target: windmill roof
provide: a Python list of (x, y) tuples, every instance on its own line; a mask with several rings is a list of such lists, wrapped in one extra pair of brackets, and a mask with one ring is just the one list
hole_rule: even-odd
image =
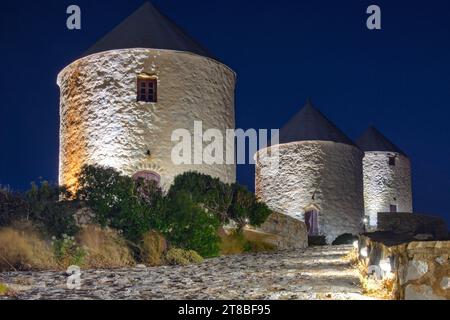
[(402, 154), (406, 156), (406, 154), (399, 148), (389, 140), (378, 130), (374, 126), (370, 126), (362, 135), (356, 142), (359, 147), (364, 151), (375, 151), (394, 152)]
[(111, 31), (108, 33), (85, 52), (84, 56), (104, 51), (117, 49), (140, 48), (162, 49), (191, 52), (206, 57), (214, 58), (205, 48), (189, 36), (185, 31), (157, 9), (151, 2), (146, 2)]
[(308, 100), (306, 104), (298, 113), (294, 115), (280, 131), (280, 143), (285, 143), (301, 141), (332, 141), (351, 145), (355, 145), (352, 140), (345, 135), (342, 131), (323, 114), (318, 109), (313, 106), (312, 102)]

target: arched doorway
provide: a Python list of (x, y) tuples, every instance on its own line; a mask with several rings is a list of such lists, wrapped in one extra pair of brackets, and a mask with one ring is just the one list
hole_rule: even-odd
[(314, 209), (310, 209), (310, 210), (305, 211), (304, 218), (308, 233), (309, 236), (318, 236), (319, 234), (318, 216), (319, 212), (318, 211)]
[(158, 185), (156, 186), (160, 186), (161, 178), (161, 176), (157, 173), (153, 171), (140, 171), (135, 174), (134, 174), (132, 178), (135, 180), (143, 179), (144, 180), (149, 181), (153, 181)]

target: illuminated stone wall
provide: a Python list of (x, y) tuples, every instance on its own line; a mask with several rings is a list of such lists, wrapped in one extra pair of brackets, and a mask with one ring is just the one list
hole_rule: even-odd
[[(375, 229), (377, 225), (377, 212), (390, 212), (390, 205), (397, 205), (397, 212), (412, 212), (411, 168), (409, 159), (406, 157), (397, 153), (387, 152), (366, 152), (363, 160), (364, 186), (365, 215), (369, 217), (370, 228)], [(389, 155), (396, 156), (396, 162), (395, 166), (389, 165)]]
[[(171, 159), (172, 148), (176, 143), (171, 141), (172, 130), (184, 128), (193, 133), (194, 121), (203, 121), (203, 130), (214, 128), (219, 129), (225, 136), (225, 129), (235, 129), (234, 97), (235, 81), (235, 73), (226, 66), (211, 59), (188, 53), (165, 50), (143, 49), (125, 49), (104, 52), (85, 57), (74, 62), (61, 71), (57, 81), (61, 91), (60, 106), (60, 157), (59, 182), (76, 190), (76, 176), (83, 164), (97, 164), (115, 168), (128, 176), (142, 170), (156, 171), (162, 177), (161, 184), (166, 188), (171, 184), (175, 176), (181, 173), (193, 170), (213, 176), (229, 183), (235, 181), (235, 165), (174, 165)], [(143, 73), (156, 76), (158, 80), (158, 103), (137, 102), (136, 95), (137, 76)]]
[[(327, 242), (331, 243), (340, 235), (347, 233), (356, 235), (362, 231), (364, 210), (363, 197), (362, 166), (363, 153), (356, 147), (340, 143), (321, 141), (305, 141), (276, 146), (269, 148), (273, 155), (265, 154), (266, 149), (259, 151), (257, 155), (256, 178), (256, 192), (258, 197), (267, 203), (272, 210), (285, 214), (304, 221), (304, 212), (309, 209), (314, 208), (319, 211), (319, 233), (326, 237)], [(272, 165), (279, 154), (279, 171), (275, 170), (276, 165)]]

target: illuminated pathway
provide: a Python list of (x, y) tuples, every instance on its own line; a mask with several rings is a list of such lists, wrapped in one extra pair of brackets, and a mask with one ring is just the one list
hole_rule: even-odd
[(343, 299), (367, 299), (362, 293), (357, 272), (344, 257), (352, 247), (346, 246), (335, 246), (333, 247), (313, 247), (304, 251), (267, 254), (255, 254), (231, 256), (208, 260), (199, 265), (174, 267), (136, 268), (125, 270), (103, 271), (83, 271), (81, 290), (74, 291), (66, 289), (67, 278), (62, 272), (10, 273), (0, 274), (0, 282), (11, 283), (18, 293), (18, 299)]

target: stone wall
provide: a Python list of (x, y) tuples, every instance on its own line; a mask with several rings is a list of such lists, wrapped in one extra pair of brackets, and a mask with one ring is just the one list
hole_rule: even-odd
[(400, 234), (405, 234), (410, 236), (431, 234), (435, 240), (448, 240), (448, 229), (446, 223), (442, 218), (428, 215), (405, 213), (378, 213), (378, 222), (377, 231), (391, 231)]
[[(377, 225), (377, 212), (390, 212), (390, 205), (396, 205), (398, 212), (413, 212), (412, 201), (411, 168), (410, 160), (406, 157), (398, 153), (390, 152), (366, 152), (363, 161), (364, 183), (364, 196), (365, 214), (369, 219), (368, 223), (370, 228), (375, 229)], [(389, 157), (393, 155), (396, 159), (395, 166), (389, 165)]]
[(391, 279), (393, 282), (392, 294), (395, 299), (404, 300), (450, 300), (450, 241), (418, 241), (396, 244), (389, 244), (382, 240), (373, 240), (370, 235), (360, 236), (358, 247), (360, 260), (367, 268), (369, 273), (375, 270), (381, 270), (382, 277), (378, 280)]
[(273, 213), (259, 229), (265, 233), (272, 234), (277, 236), (272, 244), (280, 250), (293, 250), (306, 248), (308, 245), (308, 237), (305, 223), (289, 216), (277, 213)]
[[(173, 147), (179, 143), (171, 141), (173, 131), (177, 129), (187, 129), (193, 142), (194, 137), (194, 121), (203, 121), (203, 131), (210, 129), (217, 129), (225, 136), (226, 129), (235, 129), (234, 95), (235, 85), (235, 73), (226, 66), (214, 60), (190, 53), (167, 50), (145, 49), (123, 49), (98, 53), (77, 60), (62, 70), (58, 76), (58, 84), (60, 88), (60, 155), (59, 182), (75, 190), (77, 185), (77, 175), (84, 164), (95, 164), (112, 167), (130, 176), (140, 171), (153, 171), (160, 175), (162, 186), (167, 189), (176, 175), (188, 171), (196, 171), (216, 177), (228, 183), (235, 182), (236, 165), (212, 164), (189, 164), (175, 165), (171, 158)], [(158, 103), (138, 102), (136, 97), (137, 87), (137, 76), (143, 73), (157, 78)], [(189, 156), (192, 161), (195, 152), (198, 157), (203, 150), (195, 150)]]
[(330, 244), (339, 236), (346, 233), (357, 235), (362, 231), (364, 211), (363, 196), (362, 165), (363, 153), (357, 148), (350, 145), (328, 141), (304, 141), (274, 146), (261, 150), (256, 155), (256, 195), (274, 211), (288, 215), (303, 222), (305, 211), (313, 209), (318, 211), (319, 234), (326, 237), (326, 241)]

